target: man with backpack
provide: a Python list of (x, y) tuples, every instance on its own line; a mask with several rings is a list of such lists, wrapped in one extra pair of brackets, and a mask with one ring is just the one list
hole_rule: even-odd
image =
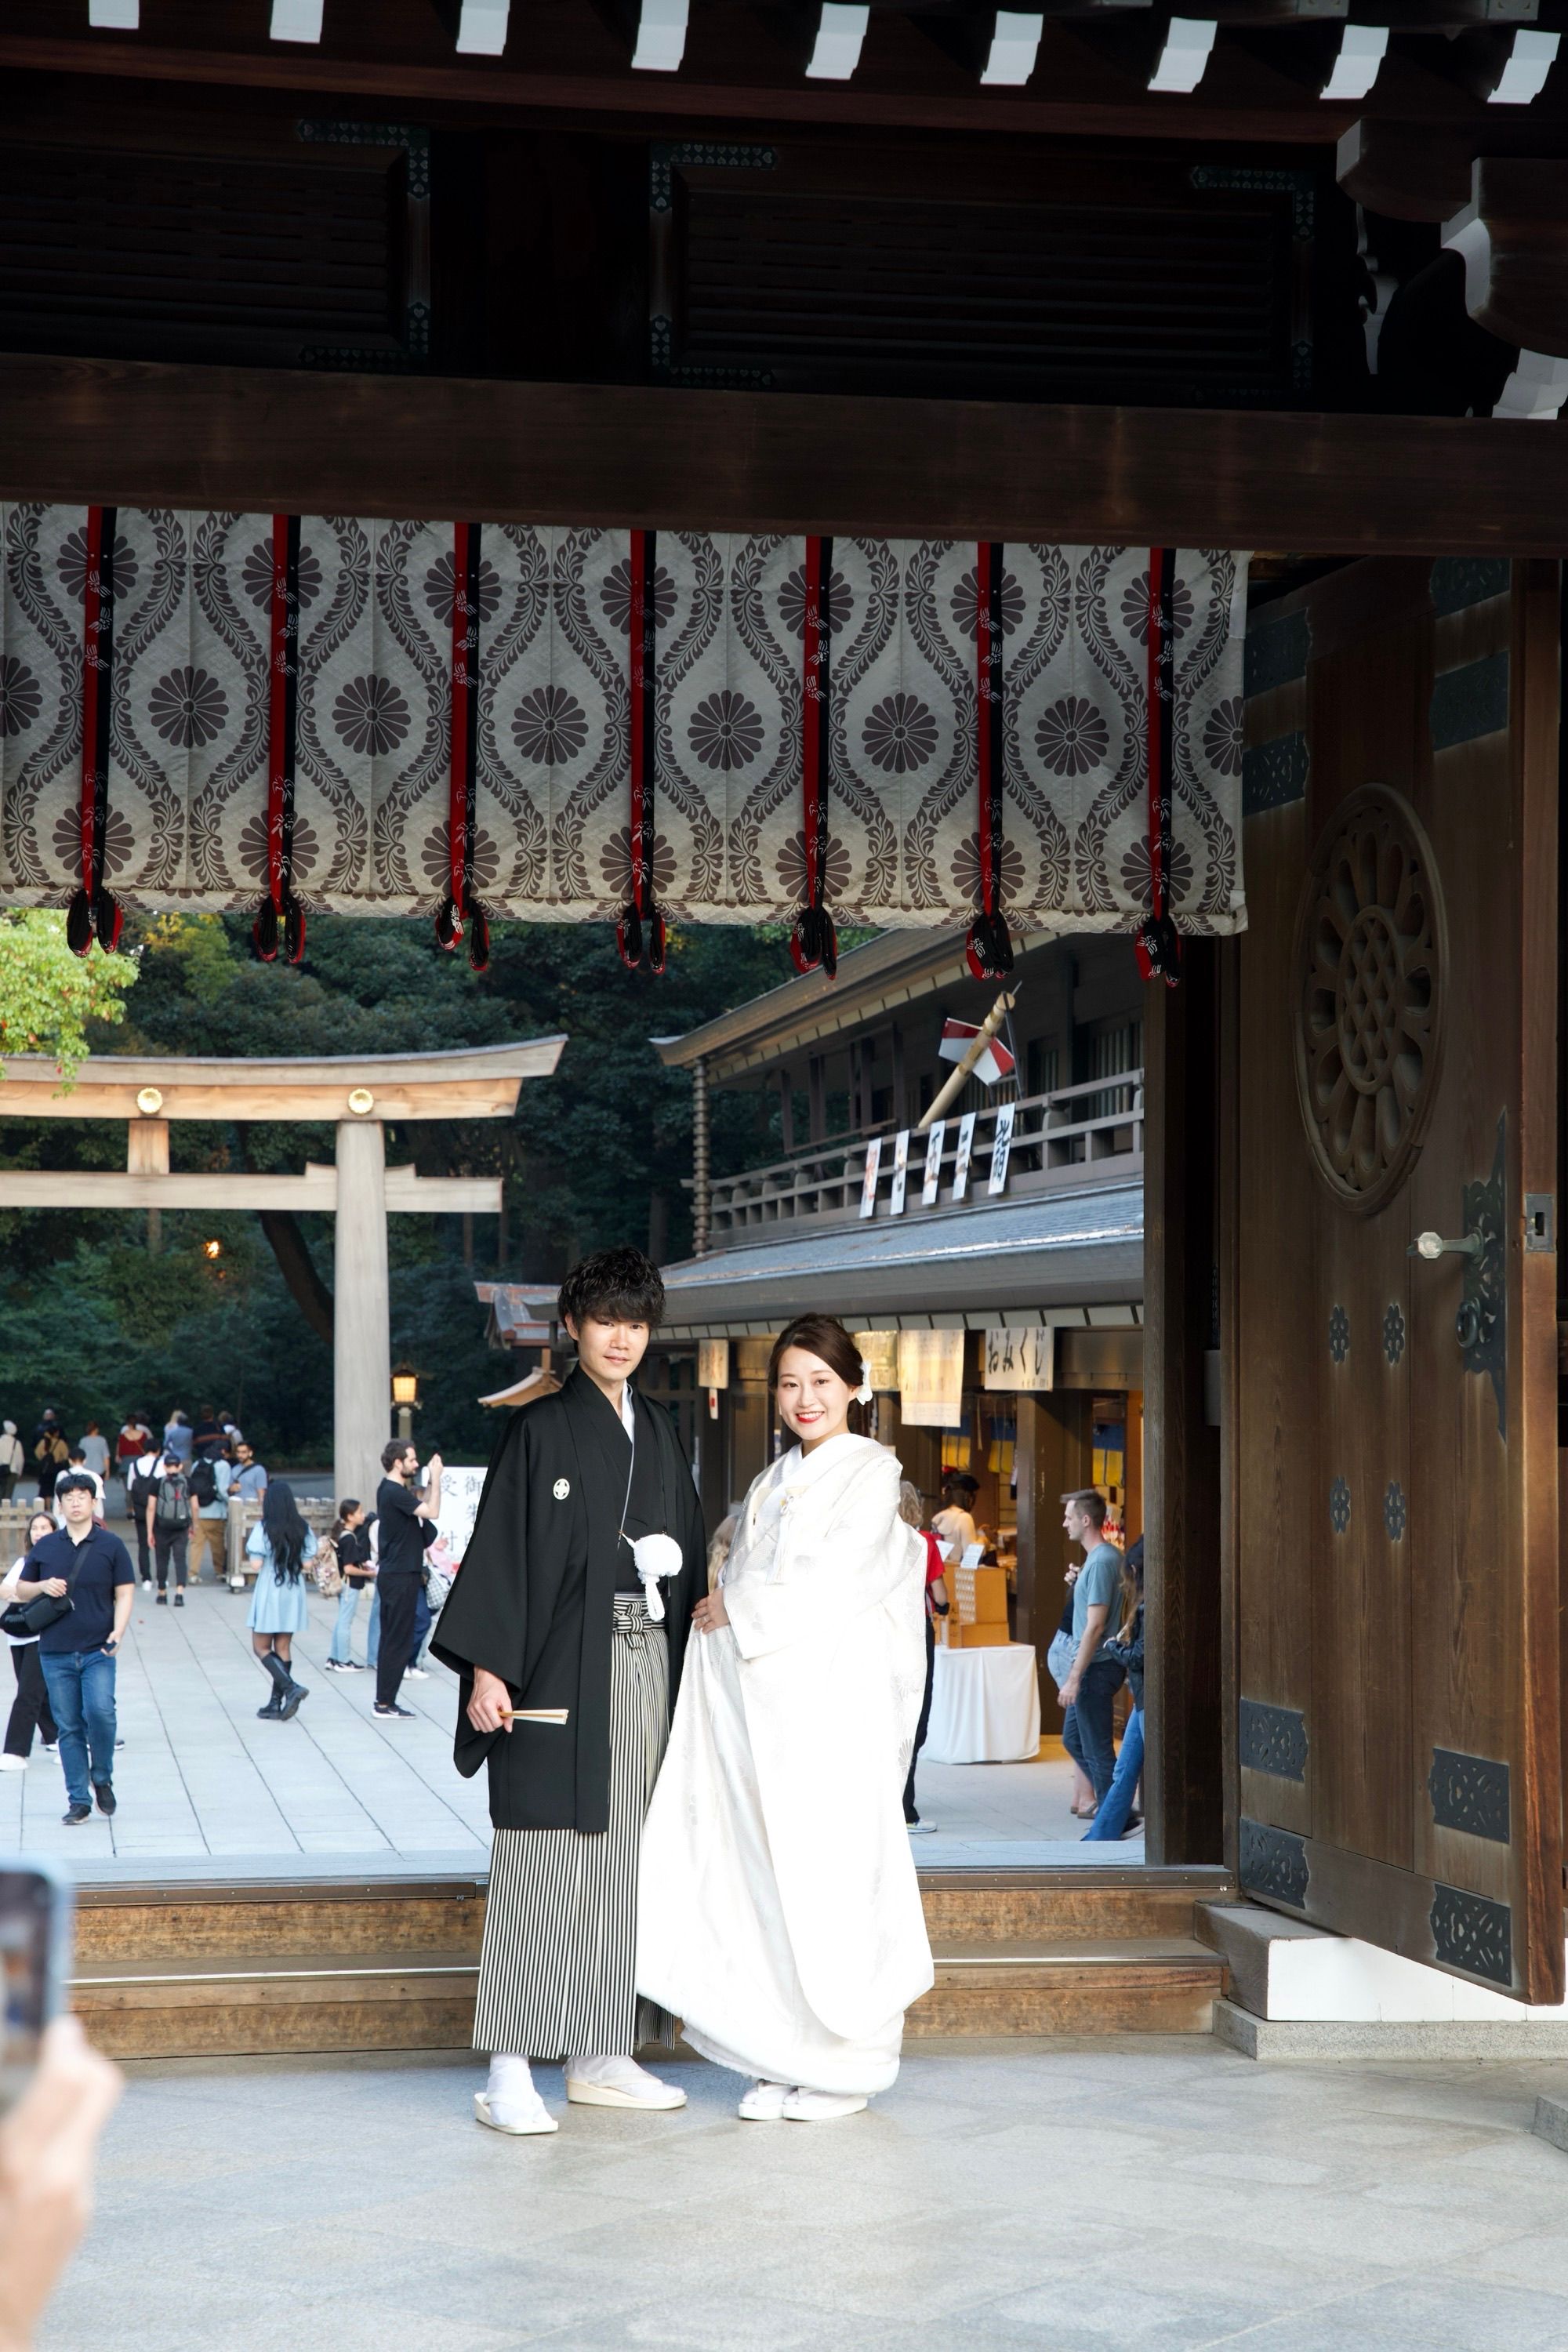
[(227, 1498), (233, 1472), (226, 1445), (209, 1456), (198, 1452), (189, 1466), (188, 1482), (193, 1511), (189, 1552), (189, 1583), (199, 1584), (204, 1547), (211, 1553), (216, 1580), (221, 1587), (226, 1577)]
[(157, 1586), (156, 1605), (167, 1605), (166, 1583), (172, 1561), (175, 1585), (174, 1606), (183, 1608), (187, 1571), (187, 1551), (192, 1516), (190, 1476), (178, 1453), (167, 1449), (146, 1512), (148, 1534), (153, 1548)]
[(152, 1532), (151, 1507), (155, 1498), (161, 1469), (160, 1456), (155, 1450), (149, 1448), (126, 1465), (126, 1486), (128, 1507), (137, 1541), (139, 1575), (143, 1591), (153, 1591), (153, 1549)]

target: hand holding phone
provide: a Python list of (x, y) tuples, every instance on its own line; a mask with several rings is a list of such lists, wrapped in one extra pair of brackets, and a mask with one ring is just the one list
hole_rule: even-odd
[(58, 2016), (43, 2032), (37, 2067), (26, 2089), (0, 2128), (0, 2352), (26, 2352), (46, 2305), (91, 2214), (94, 2164), (101, 2129), (122, 2091), (119, 2070), (89, 2045), (77, 2019)]
[(64, 1991), (71, 1943), (72, 1898), (68, 1881), (46, 1864), (22, 1864), (0, 1865), (0, 2113), (4, 2113), (20, 2094), (37, 2060), (44, 2030), (65, 2008)]

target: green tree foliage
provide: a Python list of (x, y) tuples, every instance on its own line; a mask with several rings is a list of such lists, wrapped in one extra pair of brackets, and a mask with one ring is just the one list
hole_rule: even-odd
[(129, 955), (107, 955), (96, 947), (80, 958), (69, 949), (64, 913), (42, 909), (0, 911), (0, 1052), (47, 1055), (57, 1061), (65, 1090), (76, 1067), (87, 1054), (89, 1025), (110, 1026), (123, 1020), (123, 996), (137, 976), (137, 962)]
[[(613, 1242), (658, 1243), (667, 1262), (689, 1252), (690, 1078), (661, 1066), (650, 1038), (681, 1034), (791, 976), (784, 935), (775, 928), (678, 929), (662, 979), (624, 971), (608, 926), (495, 924), (487, 974), (437, 950), (426, 921), (312, 916), (301, 968), (256, 961), (246, 917), (174, 916), (128, 924), (136, 986), (82, 1013), (82, 1034), (96, 1050), (171, 1055), (280, 1056), (427, 1052), (562, 1033), (568, 1038), (554, 1078), (524, 1083), (515, 1120), (389, 1126), (388, 1156), (430, 1173), (501, 1174), (506, 1184), (510, 1246), (498, 1267), (496, 1220), (473, 1220), (474, 1265), (464, 1264), (460, 1219), (397, 1215), (389, 1220), (394, 1351), (419, 1366), (426, 1402), (416, 1435), (455, 1459), (484, 1459), (496, 1425), (473, 1400), (506, 1381), (508, 1360), (487, 1348), (473, 1280), (498, 1273), (554, 1280), (581, 1252)], [(130, 1405), (227, 1404), (273, 1460), (325, 1463), (331, 1455), (331, 1350), (306, 1324), (253, 1217), (164, 1213), (161, 1251), (151, 1252), (143, 1214), (0, 1212), (0, 1305), (7, 1331), (0, 1407), (27, 1431), (47, 1402), (75, 1424), (93, 1416), (108, 1430)], [(334, 1151), (328, 1125), (179, 1123), (170, 1130), (174, 1168), (298, 1171)], [(0, 1127), (0, 1160), (15, 1167), (124, 1166), (124, 1135), (118, 1124), (59, 1118)], [(714, 1167), (719, 1173), (770, 1157), (778, 1148), (777, 1106), (759, 1095), (714, 1097)], [(328, 1288), (331, 1283), (331, 1219), (306, 1216), (300, 1226)], [(201, 1254), (207, 1238), (222, 1243), (216, 1262)], [(84, 969), (121, 965), (94, 952)]]

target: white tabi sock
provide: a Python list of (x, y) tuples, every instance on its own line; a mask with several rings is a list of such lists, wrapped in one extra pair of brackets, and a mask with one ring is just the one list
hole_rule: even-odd
[(640, 2081), (650, 2082), (654, 2080), (630, 2055), (569, 2056), (566, 2064), (566, 2074), (570, 2079), (606, 2087), (629, 2087)]
[(528, 2103), (537, 2095), (531, 2079), (530, 2062), (526, 2056), (496, 2053), (491, 2056), (486, 2091), (493, 2109), (499, 2104), (514, 2105)]

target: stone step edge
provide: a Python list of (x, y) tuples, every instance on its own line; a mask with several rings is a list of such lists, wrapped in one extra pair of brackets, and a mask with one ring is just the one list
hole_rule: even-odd
[(1371, 2059), (1432, 2061), (1489, 2057), (1501, 2061), (1568, 2057), (1568, 2021), (1531, 2023), (1524, 2020), (1395, 2021), (1272, 2021), (1261, 2018), (1224, 1996), (1215, 2002), (1215, 2040), (1246, 2058), (1279, 2063), (1359, 2063)]

